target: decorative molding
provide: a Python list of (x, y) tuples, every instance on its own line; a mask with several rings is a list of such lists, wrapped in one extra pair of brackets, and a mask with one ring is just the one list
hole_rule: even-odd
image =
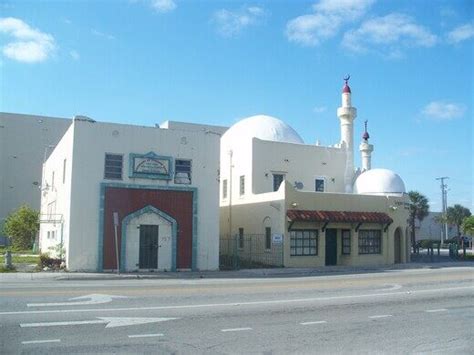
[(160, 156), (152, 152), (144, 154), (129, 153), (129, 178), (139, 178), (159, 180), (171, 180), (173, 177), (173, 158), (168, 156)]

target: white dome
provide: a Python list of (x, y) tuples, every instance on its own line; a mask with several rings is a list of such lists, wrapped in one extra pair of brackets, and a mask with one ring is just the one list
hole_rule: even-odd
[(388, 169), (373, 169), (364, 172), (357, 178), (354, 184), (353, 192), (359, 194), (382, 195), (388, 195), (405, 193), (405, 184), (399, 175)]
[(222, 141), (230, 141), (238, 143), (245, 139), (257, 138), (263, 140), (282, 142), (301, 144), (305, 143), (295, 130), (281, 120), (270, 116), (262, 115), (256, 115), (241, 120), (229, 128), (222, 137)]

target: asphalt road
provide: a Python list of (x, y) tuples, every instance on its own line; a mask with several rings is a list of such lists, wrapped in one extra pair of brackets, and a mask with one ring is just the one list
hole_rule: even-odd
[(0, 292), (0, 349), (2, 354), (19, 353), (184, 353), (263, 353), (267, 354), (310, 353), (412, 353), (473, 354), (474, 347), (474, 267), (453, 267), (436, 269), (400, 270), (366, 274), (260, 279), (136, 280), (30, 280), (9, 278), (2, 280)]

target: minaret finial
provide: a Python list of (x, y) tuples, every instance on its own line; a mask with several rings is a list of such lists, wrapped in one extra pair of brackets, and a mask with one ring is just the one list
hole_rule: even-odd
[(362, 135), (363, 140), (367, 141), (370, 137), (368, 132), (367, 130), (367, 126), (368, 120), (365, 120), (364, 122), (365, 130), (363, 136)]
[(350, 75), (348, 74), (342, 79), (344, 80), (346, 85), (348, 85), (348, 82), (350, 78)]

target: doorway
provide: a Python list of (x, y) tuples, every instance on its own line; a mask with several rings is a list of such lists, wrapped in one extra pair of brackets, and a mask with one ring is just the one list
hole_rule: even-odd
[(139, 242), (139, 269), (157, 269), (158, 263), (158, 225), (140, 225)]
[(325, 236), (325, 264), (326, 266), (333, 265), (337, 265), (337, 229), (326, 229)]

